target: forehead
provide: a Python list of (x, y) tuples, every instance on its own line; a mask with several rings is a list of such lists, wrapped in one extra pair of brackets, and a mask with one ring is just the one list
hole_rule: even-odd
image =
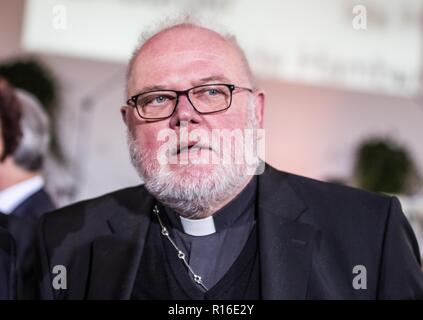
[(210, 30), (199, 28), (189, 28), (185, 27), (167, 30), (153, 37), (143, 46), (134, 62), (128, 87), (132, 94), (149, 86), (164, 86), (175, 89), (182, 89), (194, 84), (200, 79), (212, 77), (217, 77), (233, 82), (242, 83), (247, 80), (241, 54), (232, 43), (218, 34)]

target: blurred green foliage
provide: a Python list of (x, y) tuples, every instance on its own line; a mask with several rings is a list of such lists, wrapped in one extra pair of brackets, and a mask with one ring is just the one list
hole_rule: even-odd
[(370, 191), (396, 194), (407, 193), (410, 179), (414, 171), (414, 166), (411, 158), (406, 149), (400, 146), (388, 139), (375, 138), (364, 142), (358, 149), (356, 162), (355, 173), (359, 187)]

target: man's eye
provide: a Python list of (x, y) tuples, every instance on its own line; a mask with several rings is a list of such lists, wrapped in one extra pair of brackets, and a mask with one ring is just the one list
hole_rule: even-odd
[(215, 97), (216, 96), (222, 95), (223, 92), (221, 90), (214, 88), (206, 88), (202, 90), (197, 92), (196, 94), (207, 96)]
[(159, 95), (161, 96), (150, 97), (150, 98), (145, 100), (144, 105), (158, 105), (166, 103), (169, 99), (169, 98), (163, 95)]
[(154, 102), (158, 103), (162, 103), (166, 101), (168, 99), (164, 96), (159, 96), (155, 98), (154, 101)]
[(220, 91), (216, 89), (210, 89), (206, 91), (208, 92), (207, 93), (211, 96), (215, 96), (221, 93), (220, 92)]

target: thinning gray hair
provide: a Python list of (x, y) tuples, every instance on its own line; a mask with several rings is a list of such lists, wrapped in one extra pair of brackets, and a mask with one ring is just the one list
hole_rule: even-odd
[(220, 25), (218, 25), (214, 20), (213, 22), (203, 18), (195, 18), (189, 14), (185, 14), (172, 18), (168, 17), (154, 24), (148, 29), (141, 33), (138, 43), (134, 50), (128, 63), (126, 74), (126, 92), (129, 93), (128, 89), (134, 63), (139, 53), (145, 44), (153, 37), (167, 30), (177, 27), (202, 28), (215, 32), (228, 41), (239, 54), (251, 85), (254, 90), (256, 86), (254, 77), (249, 64), (248, 60), (244, 51), (240, 46), (235, 36), (227, 31)]
[(38, 99), (31, 94), (21, 89), (17, 89), (16, 93), (22, 109), (22, 116), (20, 122), (22, 133), (22, 138), (18, 147), (13, 156), (15, 163), (19, 166), (29, 171), (37, 171), (41, 169), (43, 164), (43, 161), (48, 151), (50, 139), (50, 130), (48, 117), (41, 104)]

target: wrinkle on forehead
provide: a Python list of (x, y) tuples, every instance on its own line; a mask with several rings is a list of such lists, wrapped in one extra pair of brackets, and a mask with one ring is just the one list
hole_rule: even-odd
[(229, 65), (218, 58), (214, 60), (209, 57), (201, 57), (194, 58), (191, 56), (168, 56), (166, 55), (161, 58), (154, 58), (154, 61), (143, 61), (139, 63), (137, 67), (133, 72), (130, 95), (133, 95), (143, 91), (148, 91), (150, 87), (158, 87), (176, 90), (184, 90), (189, 87), (210, 82), (215, 82), (230, 83), (234, 81), (239, 81), (239, 74), (233, 65)]
[(237, 68), (242, 68), (242, 65), (239, 60), (230, 55), (224, 54), (219, 54), (198, 50), (183, 50), (176, 52), (171, 52), (167, 51), (162, 53), (142, 55), (133, 70), (134, 75), (139, 76), (143, 74), (157, 73), (163, 69), (172, 70), (176, 70), (179, 72), (187, 71), (197, 67), (200, 72), (203, 66), (210, 66), (212, 65), (216, 68), (230, 70)]

